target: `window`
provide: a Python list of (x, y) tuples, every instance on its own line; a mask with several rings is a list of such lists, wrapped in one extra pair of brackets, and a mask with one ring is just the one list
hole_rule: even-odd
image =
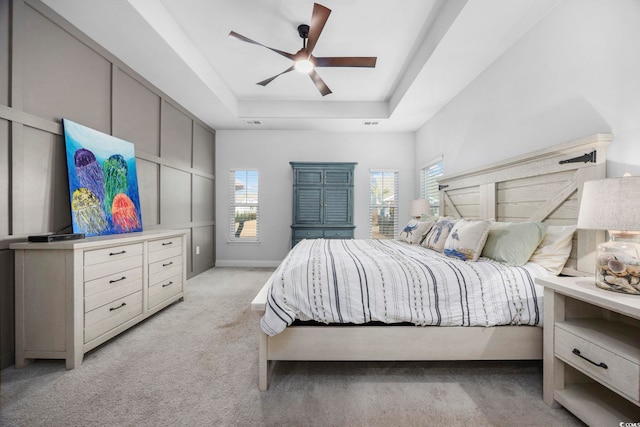
[(431, 215), (438, 216), (440, 212), (439, 190), (437, 180), (443, 173), (443, 163), (442, 159), (438, 159), (438, 160), (429, 164), (420, 170), (420, 198), (428, 200), (431, 207)]
[(370, 237), (382, 239), (389, 238), (395, 238), (398, 233), (398, 192), (398, 172), (385, 170), (370, 170), (370, 207), (369, 212), (370, 222)]
[(230, 170), (230, 239), (234, 241), (257, 241), (259, 228), (259, 214), (258, 179), (259, 175), (257, 170)]

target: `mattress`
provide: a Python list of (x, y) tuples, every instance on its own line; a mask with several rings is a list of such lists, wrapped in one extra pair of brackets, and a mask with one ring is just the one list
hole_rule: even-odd
[(407, 323), (418, 326), (480, 326), (517, 325), (540, 326), (543, 321), (542, 299), (543, 289), (533, 281), (538, 277), (545, 277), (550, 274), (541, 266), (531, 263), (516, 268), (485, 258), (472, 262), (460, 260), (423, 247), (395, 240), (362, 239), (348, 240), (314, 239), (301, 241), (289, 253), (271, 277), (265, 312), (260, 322), (261, 328), (266, 334), (272, 336), (281, 332), (295, 321), (313, 321), (325, 324), (366, 324), (372, 322), (391, 324)]

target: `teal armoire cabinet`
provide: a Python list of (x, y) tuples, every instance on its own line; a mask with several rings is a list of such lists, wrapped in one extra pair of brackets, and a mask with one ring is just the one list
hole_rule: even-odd
[(326, 163), (290, 162), (293, 170), (293, 206), (292, 247), (304, 239), (324, 238), (331, 239), (350, 239), (354, 237), (353, 210), (354, 170), (357, 163)]

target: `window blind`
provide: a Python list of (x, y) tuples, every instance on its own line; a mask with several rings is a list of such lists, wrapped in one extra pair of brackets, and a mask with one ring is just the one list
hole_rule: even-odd
[(371, 238), (395, 238), (398, 233), (399, 182), (399, 174), (397, 170), (370, 170), (370, 195), (369, 218), (369, 233)]
[(257, 170), (231, 170), (229, 176), (229, 189), (230, 199), (229, 222), (230, 226), (229, 231), (229, 236), (230, 240), (241, 241), (257, 241), (259, 236), (259, 174)]
[(428, 200), (431, 207), (431, 213), (436, 216), (439, 215), (440, 209), (439, 189), (437, 179), (443, 175), (443, 164), (442, 160), (439, 160), (434, 163), (432, 163), (421, 169), (420, 174), (420, 198)]

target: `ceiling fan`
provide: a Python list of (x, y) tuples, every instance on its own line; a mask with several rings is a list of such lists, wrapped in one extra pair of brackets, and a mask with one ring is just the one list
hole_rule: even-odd
[(257, 84), (265, 86), (279, 76), (294, 70), (308, 74), (322, 95), (323, 96), (333, 93), (315, 70), (316, 67), (361, 67), (374, 68), (376, 63), (377, 57), (316, 57), (312, 55), (313, 50), (332, 10), (315, 2), (314, 4), (310, 25), (302, 24), (298, 26), (298, 31), (299, 35), (303, 40), (303, 47), (297, 53), (293, 54), (269, 47), (241, 35), (233, 31), (230, 32), (229, 37), (249, 43), (261, 46), (292, 60), (294, 64), (284, 71)]

